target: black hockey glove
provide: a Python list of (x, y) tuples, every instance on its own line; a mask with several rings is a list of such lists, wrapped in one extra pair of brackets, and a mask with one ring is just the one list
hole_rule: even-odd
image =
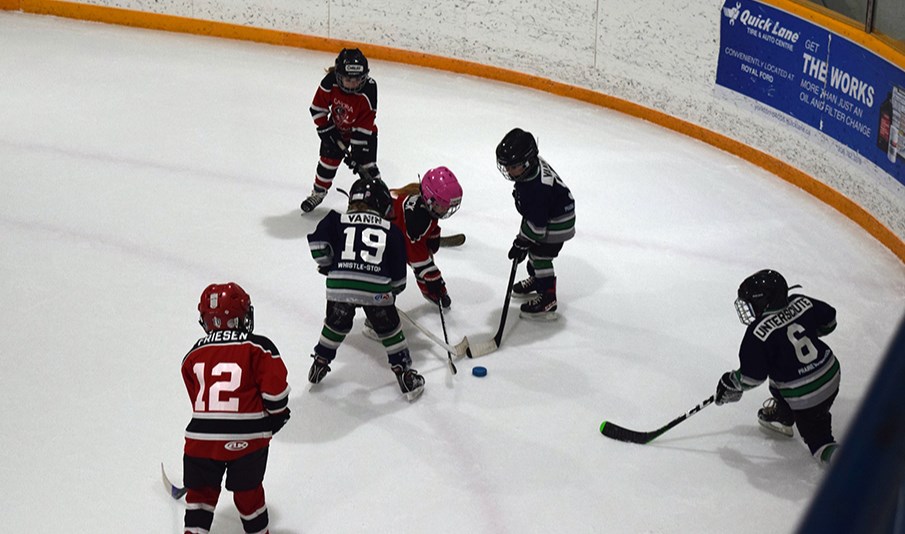
[(287, 406), (285, 410), (275, 414), (269, 414), (269, 420), (272, 434), (277, 434), (283, 427), (290, 418), (290, 410)]
[(514, 241), (512, 246), (509, 251), (508, 258), (512, 260), (516, 260), (520, 263), (525, 260), (528, 254), (528, 251), (532, 244), (531, 242), (519, 235)]
[(339, 147), (342, 140), (342, 135), (337, 129), (334, 123), (331, 120), (328, 124), (321, 128), (317, 128), (317, 133), (323, 142), (335, 145)]
[(742, 391), (737, 388), (732, 378), (732, 372), (725, 372), (722, 376), (717, 385), (715, 397), (715, 405), (721, 405), (736, 402), (740, 400), (742, 396)]
[(330, 269), (329, 267), (323, 266), (318, 266), (317, 271), (318, 269), (318, 273), (324, 276), (328, 276)]
[(444, 308), (449, 308), (451, 304), (451, 300), (447, 292), (444, 281), (442, 277), (436, 280), (425, 281), (424, 285), (426, 290), (422, 293), (428, 300), (436, 304), (439, 303)]

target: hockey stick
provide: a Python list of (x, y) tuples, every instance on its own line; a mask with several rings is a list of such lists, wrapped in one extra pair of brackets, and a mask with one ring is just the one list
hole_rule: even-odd
[[(438, 308), (441, 320), (441, 324), (443, 332), (444, 337), (444, 341), (448, 344), (448, 338), (442, 304), (443, 303), (438, 301)], [(457, 370), (452, 360), (452, 352), (447, 351), (449, 367), (450, 370), (453, 375), (457, 375)]]
[(466, 241), (466, 236), (460, 233), (447, 236), (442, 236), (440, 239), (439, 246), (444, 248), (461, 246)]
[(628, 429), (607, 421), (603, 421), (600, 426), (600, 432), (605, 436), (619, 441), (632, 443), (643, 444), (649, 443), (658, 437), (708, 406), (714, 402), (714, 395), (712, 395), (689, 411), (656, 430), (648, 432), (640, 432)]
[(337, 141), (337, 145), (343, 152), (343, 161), (350, 170), (362, 178), (369, 179), (373, 179), (369, 169), (364, 168), (355, 160), (351, 157), (351, 148), (341, 141)]
[(162, 480), (166, 490), (174, 500), (179, 500), (186, 494), (187, 490), (185, 487), (178, 487), (171, 482), (166, 473), (164, 467), (163, 463), (161, 461), (161, 470)]
[(457, 356), (464, 356), (467, 352), (469, 343), (466, 337), (457, 344), (453, 346), (440, 340), (438, 337), (408, 316), (403, 310), (397, 310), (398, 314), (423, 333), (438, 345), (445, 349), (449, 353), (455, 354)]
[(511, 295), (511, 290), (514, 280), (519, 262), (517, 259), (513, 259), (512, 266), (506, 290), (506, 294), (499, 327), (497, 332), (493, 339), (483, 343), (467, 347), (466, 353), (469, 358), (486, 355), (498, 349), (500, 345), (507, 318)]

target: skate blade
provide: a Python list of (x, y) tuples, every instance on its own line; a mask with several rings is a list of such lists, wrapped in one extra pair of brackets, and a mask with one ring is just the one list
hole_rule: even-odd
[(788, 437), (794, 437), (794, 432), (793, 427), (789, 426), (786, 426), (776, 422), (769, 422), (758, 419), (758, 422), (762, 428), (769, 431), (774, 434), (777, 434)]
[(413, 390), (403, 394), (408, 402), (412, 402), (418, 399), (422, 394), (424, 390), (424, 386), (423, 385)]
[(518, 300), (526, 300), (534, 298), (537, 296), (537, 292), (523, 293), (519, 293), (511, 292), (511, 297)]
[(548, 312), (545, 312), (533, 314), (525, 312), (520, 312), (519, 316), (524, 319), (541, 322), (547, 322), (557, 320), (558, 318), (556, 311), (552, 311)]

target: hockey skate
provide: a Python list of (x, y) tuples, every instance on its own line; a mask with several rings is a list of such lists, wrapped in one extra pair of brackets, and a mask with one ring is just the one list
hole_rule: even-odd
[(311, 355), (315, 357), (315, 358), (309, 370), (308, 379), (311, 384), (319, 384), (323, 379), (331, 370), (328, 360), (320, 356)]
[(327, 194), (327, 190), (315, 186), (310, 195), (300, 205), (301, 210), (305, 213), (309, 213), (316, 207), (321, 204)]
[(774, 398), (770, 397), (764, 401), (762, 408), (758, 410), (757, 415), (759, 424), (766, 429), (790, 437), (794, 435), (793, 427), (794, 423), (794, 418), (791, 413), (787, 413), (783, 411)]
[(511, 295), (516, 298), (526, 299), (532, 297), (536, 291), (535, 276), (531, 276), (514, 284), (511, 289)]
[(838, 446), (835, 442), (831, 442), (820, 447), (813, 455), (820, 465), (828, 465), (832, 462), (832, 458), (837, 450)]
[(527, 319), (543, 321), (550, 321), (558, 319), (556, 312), (557, 308), (557, 303), (555, 291), (549, 290), (537, 295), (531, 300), (522, 304), (520, 308), (520, 317)]
[(396, 376), (399, 385), (402, 392), (409, 401), (417, 399), (423, 392), (425, 381), (423, 377), (415, 370), (410, 368), (406, 369), (399, 365), (394, 365), (392, 369)]

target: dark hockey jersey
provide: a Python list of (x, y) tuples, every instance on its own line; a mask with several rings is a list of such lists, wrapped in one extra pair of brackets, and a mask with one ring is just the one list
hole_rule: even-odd
[(352, 147), (368, 145), (377, 134), (376, 118), (377, 106), (377, 84), (373, 79), (369, 79), (362, 90), (357, 93), (349, 93), (344, 91), (338, 86), (334, 73), (330, 72), (321, 80), (310, 107), (310, 112), (318, 130), (327, 125), (328, 121), (332, 121), (344, 138), (351, 143)]
[(539, 158), (540, 172), (537, 177), (530, 180), (515, 182), (513, 193), (517, 210), (522, 216), (519, 235), (533, 243), (562, 243), (575, 236), (575, 203), (570, 191), (557, 174), (543, 158)]
[(185, 453), (190, 456), (228, 461), (268, 445), (272, 436), (269, 415), (281, 412), (287, 408), (290, 388), (287, 382), (287, 370), (275, 345), (266, 337), (236, 330), (212, 331), (197, 341), (182, 362), (182, 375), (193, 410), (193, 416), (185, 431)]
[(391, 305), (395, 303), (395, 295), (404, 290), (406, 283), (406, 252), (402, 234), (390, 221), (370, 212), (352, 212), (344, 214), (331, 210), (318, 224), (314, 232), (307, 236), (311, 253), (318, 266), (328, 270), (326, 298), (331, 301), (373, 306)]
[(812, 407), (827, 399), (838, 389), (840, 380), (840, 366), (832, 350), (819, 338), (831, 332), (836, 328), (836, 310), (825, 302), (803, 295), (792, 295), (787, 306), (780, 311), (769, 312), (747, 327), (739, 350), (740, 368), (733, 375), (733, 379), (743, 391), (757, 386), (769, 378), (771, 387), (775, 387), (794, 410), (800, 410)]

